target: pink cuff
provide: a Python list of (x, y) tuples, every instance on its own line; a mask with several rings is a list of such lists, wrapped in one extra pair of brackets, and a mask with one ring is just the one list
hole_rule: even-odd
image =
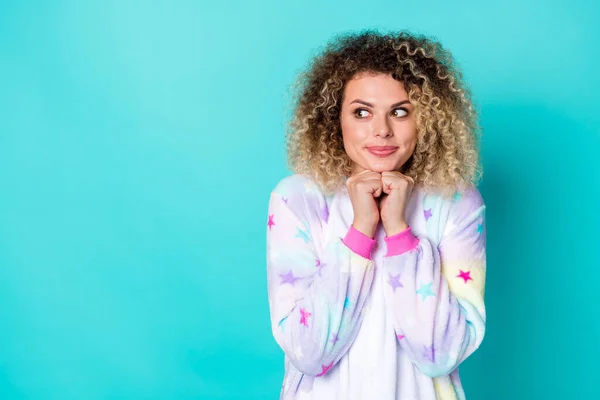
[(376, 240), (367, 236), (353, 227), (351, 224), (346, 235), (342, 240), (344, 244), (354, 252), (358, 254), (367, 259), (371, 259), (371, 251), (376, 241)]
[(385, 236), (384, 240), (387, 246), (387, 252), (384, 256), (390, 256), (402, 254), (417, 247), (419, 243), (419, 239), (412, 233), (410, 226), (407, 229), (391, 236)]

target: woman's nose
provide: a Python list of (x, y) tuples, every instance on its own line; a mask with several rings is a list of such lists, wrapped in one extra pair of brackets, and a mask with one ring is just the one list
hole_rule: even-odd
[(390, 125), (388, 121), (385, 117), (382, 117), (375, 122), (375, 126), (374, 129), (375, 135), (385, 137), (392, 136), (393, 132)]

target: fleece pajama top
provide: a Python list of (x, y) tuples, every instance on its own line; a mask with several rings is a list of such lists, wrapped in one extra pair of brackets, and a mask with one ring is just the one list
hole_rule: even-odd
[(433, 400), (466, 399), (458, 371), (458, 365), (477, 349), (483, 340), (485, 329), (484, 283), (486, 270), (485, 207), (480, 191), (474, 186), (449, 198), (425, 192), (419, 184), (414, 186), (406, 205), (405, 218), (409, 228), (388, 238), (380, 222), (372, 239), (353, 228), (353, 209), (346, 186), (329, 196), (324, 195), (309, 177), (295, 173), (280, 180), (270, 194), (267, 228), (267, 286), (272, 330), (275, 340), (283, 351), (285, 372), (279, 399), (311, 400)]

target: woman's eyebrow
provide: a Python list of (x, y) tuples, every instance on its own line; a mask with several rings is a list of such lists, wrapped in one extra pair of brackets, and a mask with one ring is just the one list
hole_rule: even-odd
[[(360, 103), (370, 107), (374, 107), (373, 104), (367, 102), (359, 99), (355, 99), (349, 104), (356, 103)], [(392, 104), (390, 108), (396, 107), (405, 103), (409, 103), (409, 100), (403, 100), (403, 101), (396, 103)]]

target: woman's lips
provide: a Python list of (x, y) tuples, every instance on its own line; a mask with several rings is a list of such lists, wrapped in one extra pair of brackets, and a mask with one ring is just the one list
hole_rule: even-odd
[(399, 147), (391, 146), (371, 146), (366, 148), (372, 154), (378, 157), (386, 157), (394, 153), (398, 148)]

